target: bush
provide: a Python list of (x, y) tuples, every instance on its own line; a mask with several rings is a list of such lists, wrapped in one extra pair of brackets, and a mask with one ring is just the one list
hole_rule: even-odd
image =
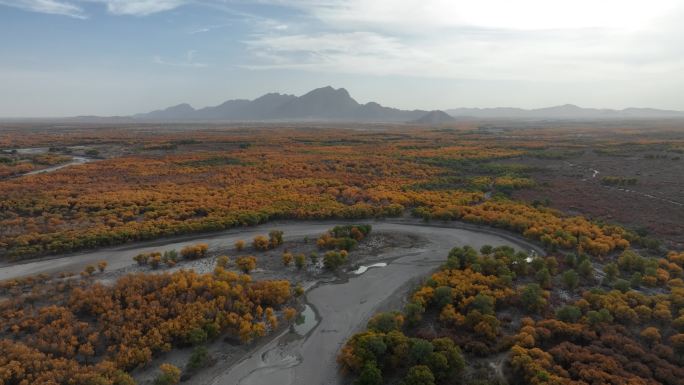
[(543, 291), (539, 285), (535, 283), (531, 283), (526, 286), (523, 290), (520, 297), (522, 303), (529, 311), (536, 312), (540, 310), (546, 306), (547, 302), (543, 295)]
[(564, 284), (568, 289), (572, 290), (576, 289), (579, 283), (579, 276), (574, 270), (570, 269), (563, 273), (562, 278)]
[(402, 385), (435, 385), (435, 378), (432, 372), (428, 366), (422, 365), (417, 365), (410, 368), (404, 381)]
[(169, 251), (165, 251), (162, 257), (162, 262), (166, 264), (169, 268), (175, 266), (178, 260), (178, 252), (175, 250), (167, 250)]
[(406, 305), (404, 309), (404, 312), (407, 324), (412, 327), (417, 326), (422, 319), (422, 316), (425, 310), (420, 304), (415, 302), (411, 302)]
[(364, 366), (360, 373), (358, 378), (354, 381), (354, 385), (382, 385), (383, 383), (382, 374), (375, 361), (366, 361)]
[(341, 266), (347, 262), (347, 255), (341, 252), (335, 251), (327, 251), (324, 256), (324, 266), (328, 269), (333, 270), (337, 270)]
[(246, 274), (248, 274), (253, 270), (256, 268), (256, 258), (252, 256), (245, 256), (237, 258), (236, 263), (240, 270)]
[(244, 249), (245, 245), (245, 241), (243, 240), (239, 240), (235, 242), (235, 247), (238, 251), (242, 251)]
[(206, 342), (208, 338), (208, 334), (207, 333), (204, 329), (200, 328), (195, 328), (191, 330), (187, 334), (186, 338), (188, 342), (192, 345), (198, 345), (202, 344)]
[(384, 313), (379, 313), (374, 316), (368, 321), (367, 328), (371, 330), (377, 331), (383, 333), (388, 333), (391, 331), (399, 330), (403, 323), (403, 318), (400, 312), (386, 312)]
[(149, 260), (149, 265), (154, 269), (160, 268), (159, 267), (162, 261), (162, 257), (160, 253), (157, 252), (152, 254)]
[(210, 363), (211, 357), (206, 347), (204, 346), (197, 346), (193, 351), (187, 363), (187, 369), (192, 371), (200, 369), (205, 367)]
[(180, 369), (173, 365), (166, 363), (160, 365), (160, 369), (162, 373), (154, 380), (154, 385), (174, 385), (179, 383), (181, 373)]
[(274, 230), (269, 232), (269, 240), (270, 246), (271, 248), (275, 248), (283, 243), (283, 231), (278, 230)]
[(147, 265), (149, 260), (150, 254), (151, 253), (141, 253), (133, 257), (134, 261), (136, 261), (138, 265), (143, 266), (143, 265)]
[(181, 251), (181, 255), (184, 259), (193, 260), (205, 257), (208, 249), (208, 244), (201, 244), (191, 245), (184, 247)]
[(228, 268), (230, 261), (229, 257), (224, 255), (218, 257), (216, 262), (216, 266), (224, 269)]
[(304, 254), (300, 253), (301, 254), (297, 254), (294, 258), (295, 265), (299, 270), (303, 269), (306, 265), (306, 257)]
[(557, 310), (556, 314), (556, 318), (564, 322), (575, 323), (581, 318), (582, 314), (581, 310), (577, 306), (567, 305)]
[(628, 281), (624, 279), (618, 279), (613, 283), (613, 288), (620, 291), (624, 293), (628, 291), (630, 288), (630, 281)]
[(262, 235), (257, 235), (253, 240), (253, 247), (257, 250), (265, 251), (270, 249), (270, 241), (266, 237)]
[(289, 252), (285, 252), (284, 254), (283, 252), (282, 259), (283, 265), (287, 267), (293, 262), (294, 258), (293, 254)]

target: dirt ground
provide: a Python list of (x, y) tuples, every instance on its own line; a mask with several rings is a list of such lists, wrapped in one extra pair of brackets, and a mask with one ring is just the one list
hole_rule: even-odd
[[(537, 188), (516, 191), (512, 197), (530, 202), (538, 201), (544, 203), (547, 199), (550, 206), (571, 214), (580, 214), (596, 220), (621, 224), (653, 237), (663, 239), (669, 248), (684, 249), (684, 159), (680, 159), (676, 154), (665, 154), (655, 151), (643, 151), (627, 152), (608, 155), (598, 153), (593, 149), (587, 149), (584, 153), (562, 159), (548, 159), (520, 158), (505, 161), (532, 166), (531, 175), (537, 183)], [(636, 178), (636, 185), (612, 186), (602, 183), (602, 177)]]

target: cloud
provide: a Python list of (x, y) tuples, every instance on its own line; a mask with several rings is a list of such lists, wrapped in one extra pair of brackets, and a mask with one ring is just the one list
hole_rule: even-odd
[(261, 0), (267, 3), (295, 9), (308, 16), (307, 25), (292, 29), (298, 33), (283, 31), (260, 32), (244, 42), (255, 59), (245, 67), (255, 69), (281, 68), (356, 74), (397, 75), (438, 78), (570, 82), (585, 82), (655, 78), (663, 79), (670, 75), (680, 78), (683, 67), (680, 41), (683, 31), (677, 18), (682, 16), (682, 6), (676, 0), (605, 0), (598, 2), (591, 0), (560, 1), (536, 0), (484, 0), (475, 2), (462, 0), (403, 0), (400, 5), (396, 0), (335, 0), (319, 1), (297, 0)]
[(74, 0), (70, 1), (56, 0), (0, 0), (0, 5), (4, 5), (35, 12), (60, 15), (83, 19), (88, 17), (80, 4), (91, 3), (99, 3), (104, 4), (108, 12), (115, 15), (125, 15), (144, 16), (174, 9), (191, 2), (191, 0)]
[(183, 60), (175, 61), (164, 60), (161, 56), (153, 56), (153, 62), (157, 64), (177, 67), (200, 68), (204, 68), (209, 66), (205, 63), (202, 63), (195, 60), (197, 53), (194, 49), (187, 51)]
[(61, 15), (82, 19), (87, 18), (82, 8), (72, 3), (63, 1), (53, 0), (0, 0), (0, 5), (4, 5), (35, 12), (50, 14)]
[(188, 3), (188, 0), (105, 0), (108, 12), (117, 15), (127, 15), (144, 16), (174, 9), (179, 7)]

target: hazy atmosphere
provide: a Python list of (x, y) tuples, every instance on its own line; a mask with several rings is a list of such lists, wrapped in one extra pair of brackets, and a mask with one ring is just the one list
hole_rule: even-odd
[(0, 385), (684, 385), (684, 23), (683, 0), (0, 0)]
[(289, 0), (237, 1), (225, 0), (0, 0), (0, 85), (0, 117), (29, 117), (91, 115), (128, 115), (186, 102), (198, 108), (237, 98), (254, 98), (271, 91), (299, 95), (321, 86), (345, 87), (360, 103), (375, 101), (383, 105), (406, 109), (445, 109), (461, 107), (511, 107), (536, 108), (571, 103), (585, 107), (608, 108), (643, 107), (684, 110), (681, 92), (684, 87), (684, 3), (674, 0), (618, 0), (588, 1), (499, 0), (473, 1), (423, 0), (419, 1)]

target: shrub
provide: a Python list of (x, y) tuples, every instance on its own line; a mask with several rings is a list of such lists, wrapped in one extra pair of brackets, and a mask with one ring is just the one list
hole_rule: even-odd
[(228, 256), (225, 255), (217, 257), (216, 266), (219, 267), (226, 269), (229, 265), (230, 264), (230, 260)]
[(283, 265), (287, 267), (293, 262), (294, 258), (293, 254), (289, 252), (285, 252), (284, 254), (283, 252), (282, 259)]
[(187, 334), (186, 338), (188, 342), (192, 345), (198, 345), (202, 344), (206, 342), (208, 338), (208, 334), (207, 333), (204, 329), (200, 328), (195, 328), (191, 330)]
[(382, 374), (375, 361), (367, 361), (364, 366), (360, 373), (358, 379), (354, 383), (354, 385), (382, 385), (383, 383)]
[(346, 263), (347, 259), (347, 255), (337, 251), (327, 251), (324, 256), (324, 266), (328, 269), (333, 270), (337, 270), (341, 266)]
[(239, 251), (242, 251), (244, 249), (245, 245), (245, 241), (243, 240), (239, 240), (234, 243), (235, 248)]
[(273, 230), (269, 232), (269, 240), (270, 246), (271, 248), (275, 248), (282, 244), (283, 242), (283, 231), (277, 230)]
[(244, 256), (242, 257), (238, 257), (236, 261), (236, 264), (240, 270), (246, 274), (248, 274), (253, 270), (256, 268), (256, 258), (252, 256)]
[(262, 235), (257, 235), (253, 240), (253, 247), (257, 250), (265, 251), (270, 249), (270, 244), (269, 239)]
[(179, 383), (181, 373), (180, 369), (173, 365), (166, 363), (160, 365), (161, 374), (154, 380), (154, 385), (174, 385)]
[(295, 265), (299, 270), (303, 269), (306, 265), (306, 256), (302, 253), (295, 255), (294, 260)]
[(193, 350), (191, 355), (188, 360), (187, 364), (187, 368), (192, 371), (200, 369), (206, 367), (211, 359), (211, 357), (207, 349), (205, 346), (196, 346)]
[(405, 385), (435, 385), (435, 378), (432, 372), (428, 366), (422, 365), (417, 365), (410, 368), (405, 379), (403, 383)]
[(556, 318), (564, 322), (572, 323), (576, 322), (581, 318), (582, 314), (581, 310), (577, 306), (567, 305), (557, 310), (556, 314)]
[(195, 245), (191, 245), (184, 247), (181, 251), (181, 256), (185, 259), (193, 260), (205, 257), (208, 249), (208, 244), (197, 244)]
[(149, 260), (150, 254), (151, 253), (141, 253), (133, 257), (134, 261), (136, 261), (138, 265), (143, 266), (143, 265), (147, 265)]
[(574, 270), (570, 269), (563, 273), (562, 278), (564, 284), (568, 289), (573, 290), (578, 286), (579, 282), (579, 276)]

